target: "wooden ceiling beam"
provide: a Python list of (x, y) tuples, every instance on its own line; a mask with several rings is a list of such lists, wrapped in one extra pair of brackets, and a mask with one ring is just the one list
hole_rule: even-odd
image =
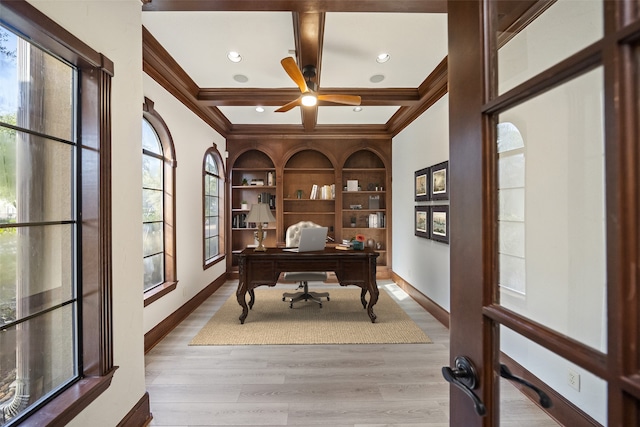
[(283, 11), (306, 12), (366, 12), (405, 13), (447, 13), (447, 0), (347, 0), (266, 0), (142, 0), (143, 6), (142, 11)]
[[(322, 58), (322, 50), (324, 34), (325, 14), (320, 12), (293, 12), (294, 34), (296, 46), (296, 56), (298, 65), (301, 70), (306, 66), (310, 65), (316, 67), (316, 75), (314, 80), (319, 87), (320, 81)], [(306, 107), (300, 106), (303, 127), (307, 131), (313, 131), (317, 123), (317, 106), (311, 107)]]

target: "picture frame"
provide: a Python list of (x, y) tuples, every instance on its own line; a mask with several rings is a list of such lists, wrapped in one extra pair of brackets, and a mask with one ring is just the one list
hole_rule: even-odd
[(449, 200), (449, 184), (448, 161), (446, 161), (430, 167), (429, 192), (430, 200)]
[(429, 239), (430, 237), (430, 206), (415, 206), (415, 211), (414, 220), (415, 224), (414, 229), (414, 233), (416, 236)]
[(430, 181), (429, 168), (424, 168), (419, 170), (414, 173), (414, 195), (415, 201), (428, 201), (430, 193), (429, 182)]
[(447, 205), (431, 206), (430, 220), (429, 222), (430, 236), (431, 240), (449, 244), (449, 206)]

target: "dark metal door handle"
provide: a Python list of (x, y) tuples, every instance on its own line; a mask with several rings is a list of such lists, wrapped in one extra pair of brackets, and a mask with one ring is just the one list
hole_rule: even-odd
[(501, 377), (517, 382), (521, 384), (534, 390), (538, 394), (540, 403), (543, 408), (549, 408), (552, 406), (552, 402), (549, 396), (543, 391), (534, 385), (527, 381), (521, 378), (514, 376), (506, 365), (502, 364), (500, 366), (500, 373)]
[(472, 399), (476, 413), (480, 416), (484, 416), (486, 413), (486, 407), (477, 395), (472, 390), (476, 388), (478, 381), (476, 371), (473, 365), (467, 357), (463, 356), (458, 356), (455, 360), (455, 369), (448, 367), (442, 367), (442, 373), (445, 380), (459, 388)]

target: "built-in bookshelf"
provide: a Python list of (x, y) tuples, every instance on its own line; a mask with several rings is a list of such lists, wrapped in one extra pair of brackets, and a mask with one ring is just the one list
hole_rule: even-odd
[(380, 254), (378, 264), (383, 265), (387, 264), (388, 243), (386, 197), (387, 171), (381, 158), (374, 153), (366, 150), (361, 150), (352, 154), (345, 162), (342, 168), (343, 189), (342, 196), (342, 239), (348, 240), (358, 234), (364, 235), (367, 243), (372, 245)]
[[(247, 215), (252, 204), (268, 200), (277, 222), (267, 224), (265, 246), (284, 246), (286, 229), (299, 221), (312, 221), (329, 229), (329, 236), (338, 243), (363, 235), (366, 243), (370, 244), (380, 255), (377, 261), (379, 278), (390, 277), (391, 234), (390, 229), (390, 179), (391, 149), (384, 141), (345, 141), (338, 144), (334, 141), (300, 141), (276, 140), (254, 141), (237, 140), (228, 145), (229, 163), (231, 214), (232, 221), (229, 228), (232, 237), (227, 239), (227, 248), (236, 252), (255, 243), (255, 229), (241, 220), (242, 215)], [(228, 266), (232, 274), (237, 271), (237, 260), (232, 256)], [(247, 202), (247, 206), (240, 205), (243, 200)]]
[(282, 212), (283, 216), (283, 233), (290, 226), (300, 221), (312, 221), (321, 226), (326, 226), (329, 230), (328, 234), (331, 238), (335, 238), (335, 189), (332, 195), (330, 189), (328, 193), (320, 192), (319, 188), (335, 188), (335, 167), (324, 154), (316, 150), (302, 150), (290, 157), (283, 169), (283, 191), (284, 195)]
[[(268, 203), (274, 216), (276, 216), (276, 176), (274, 164), (268, 156), (257, 150), (245, 153), (237, 159), (236, 165), (231, 171), (231, 251), (236, 252), (256, 244), (257, 225), (246, 221), (247, 216), (253, 204), (260, 203)], [(262, 228), (267, 231), (264, 245), (276, 245), (276, 223), (271, 223)]]

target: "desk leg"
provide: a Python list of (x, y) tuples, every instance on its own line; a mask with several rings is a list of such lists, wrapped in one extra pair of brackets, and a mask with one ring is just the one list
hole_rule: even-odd
[(246, 272), (245, 265), (245, 260), (243, 256), (239, 260), (239, 280), (238, 287), (236, 293), (237, 300), (239, 304), (242, 308), (242, 312), (239, 318), (241, 324), (243, 324), (248, 314), (248, 307), (246, 302), (247, 284)]
[(377, 317), (373, 311), (373, 307), (377, 302), (379, 295), (379, 291), (376, 280), (376, 264), (375, 257), (371, 263), (370, 261), (369, 268), (369, 281), (368, 279), (370, 297), (368, 307), (368, 314), (370, 318), (372, 323), (375, 323), (376, 317)]
[(250, 299), (248, 305), (249, 309), (253, 309), (252, 308), (255, 302), (255, 294), (254, 289), (252, 289), (248, 291), (249, 295), (250, 295)]
[(373, 311), (373, 307), (377, 302), (379, 294), (379, 289), (378, 291), (377, 285), (374, 280), (373, 286), (370, 291), (370, 299), (368, 305), (367, 311), (372, 323), (375, 323), (375, 321), (377, 317)]
[(363, 287), (361, 290), (361, 302), (363, 306), (364, 309), (368, 308), (367, 307), (367, 302), (365, 297), (368, 290)]

